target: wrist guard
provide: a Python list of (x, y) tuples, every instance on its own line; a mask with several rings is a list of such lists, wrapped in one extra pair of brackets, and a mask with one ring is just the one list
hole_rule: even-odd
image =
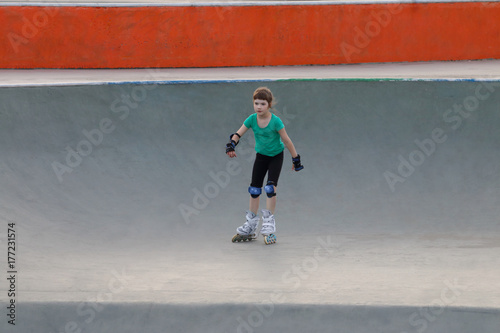
[(233, 140), (232, 139), (233, 136), (236, 135), (240, 138), (242, 137), (237, 133), (234, 133), (230, 135), (230, 142), (226, 144), (226, 154), (231, 151), (235, 151), (235, 147), (238, 145), (239, 141), (237, 142)]
[(304, 167), (301, 163), (301, 159), (299, 154), (298, 153), (297, 157), (293, 158), (292, 156), (292, 162), (294, 166), (295, 171), (299, 171), (303, 169)]

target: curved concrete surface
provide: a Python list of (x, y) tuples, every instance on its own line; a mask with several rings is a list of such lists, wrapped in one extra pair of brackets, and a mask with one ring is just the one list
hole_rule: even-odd
[[(499, 201), (500, 81), (385, 81), (373, 80), (290, 80), (169, 84), (118, 84), (0, 88), (0, 171), (0, 204), (4, 231), (9, 223), (16, 223), (16, 297), (8, 297), (9, 282), (3, 281), (1, 332), (307, 332), (497, 332), (500, 324), (499, 259)], [(277, 213), (278, 244), (266, 247), (261, 240), (242, 245), (229, 242), (249, 203), (247, 190), (254, 152), (250, 134), (238, 146), (238, 158), (230, 161), (223, 153), (228, 134), (236, 130), (251, 111), (251, 92), (261, 84), (271, 88), (279, 101), (275, 107), (303, 159), (305, 170), (294, 174), (287, 151), (279, 189)], [(8, 304), (12, 298), (16, 303), (16, 327), (8, 324)], [(6, 252), (7, 236), (2, 232), (2, 249)], [(1, 267), (8, 267), (3, 254)]]

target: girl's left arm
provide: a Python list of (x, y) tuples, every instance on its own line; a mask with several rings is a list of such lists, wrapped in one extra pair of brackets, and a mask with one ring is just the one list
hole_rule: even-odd
[(286, 131), (285, 128), (280, 129), (278, 132), (280, 135), (282, 141), (289, 151), (292, 156), (292, 158), (296, 158), (298, 155), (298, 154), (293, 144)]

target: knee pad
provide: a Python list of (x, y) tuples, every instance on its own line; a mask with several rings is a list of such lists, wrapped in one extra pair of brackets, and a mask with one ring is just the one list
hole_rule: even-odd
[(261, 195), (262, 191), (262, 189), (257, 187), (250, 186), (248, 189), (248, 191), (250, 194), (252, 198), (257, 198)]
[(266, 186), (264, 188), (268, 198), (271, 198), (277, 195), (276, 194), (274, 187), (274, 182), (270, 181), (268, 181)]

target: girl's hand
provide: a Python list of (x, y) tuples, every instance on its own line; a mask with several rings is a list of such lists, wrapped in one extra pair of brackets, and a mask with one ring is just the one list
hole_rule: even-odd
[(226, 154), (228, 154), (231, 158), (236, 156), (235, 152), (235, 148), (238, 143), (231, 139), (231, 141), (230, 142), (226, 144)]

